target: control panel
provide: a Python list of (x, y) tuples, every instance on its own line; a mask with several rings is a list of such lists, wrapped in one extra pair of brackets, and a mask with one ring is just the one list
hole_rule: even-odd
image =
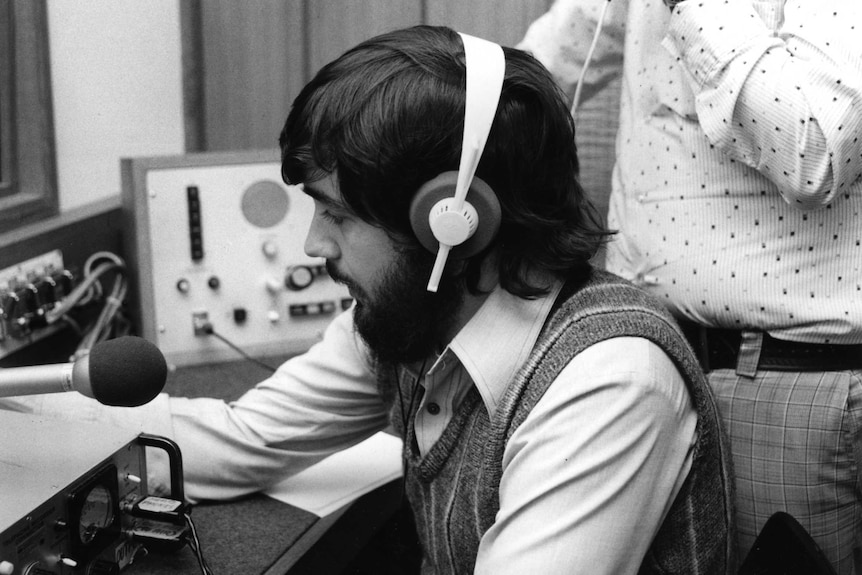
[[(186, 512), (181, 477), (181, 455), (176, 444), (165, 438), (149, 436), (94, 423), (51, 420), (29, 414), (9, 412), (3, 414), (3, 432), (0, 439), (0, 575), (46, 575), (116, 573), (133, 562), (138, 553), (152, 544), (181, 546), (188, 537), (188, 527), (177, 513), (153, 513), (146, 510), (153, 502), (171, 505), (180, 512)], [(171, 466), (171, 498), (151, 497), (147, 490), (146, 471), (146, 448), (166, 450)]]
[(285, 185), (281, 179), (279, 153), (271, 152), (206, 153), (164, 157), (123, 159), (123, 209), (127, 224), (126, 255), (133, 281), (133, 314), (141, 336), (157, 345), (171, 365), (186, 365), (238, 359), (236, 347), (255, 357), (300, 353), (319, 339), (330, 319), (353, 304), (345, 288), (334, 283), (326, 272), (323, 260), (307, 257), (302, 250), (313, 212), (313, 202), (298, 187)]

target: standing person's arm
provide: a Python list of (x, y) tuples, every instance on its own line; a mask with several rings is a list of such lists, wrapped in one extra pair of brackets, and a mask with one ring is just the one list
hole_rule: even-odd
[(664, 46), (679, 58), (689, 74), (691, 88), (695, 94), (698, 119), (711, 142), (733, 158), (752, 167), (774, 182), (787, 203), (806, 210), (824, 206), (851, 189), (862, 173), (862, 54), (859, 43), (862, 32), (862, 7), (857, 0), (825, 0), (821, 2), (794, 0), (754, 3), (749, 0), (708, 1), (698, 2), (687, 0), (675, 5)]

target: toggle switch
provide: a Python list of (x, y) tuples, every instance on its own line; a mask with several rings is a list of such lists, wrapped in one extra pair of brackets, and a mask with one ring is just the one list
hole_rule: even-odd
[(276, 278), (271, 276), (266, 278), (265, 279), (264, 284), (266, 289), (270, 294), (275, 295), (279, 293), (282, 289), (282, 282)]

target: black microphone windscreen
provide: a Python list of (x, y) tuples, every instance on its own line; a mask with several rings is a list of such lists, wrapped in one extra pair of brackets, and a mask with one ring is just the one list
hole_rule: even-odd
[(131, 407), (145, 404), (153, 399), (162, 391), (167, 379), (167, 365), (164, 356), (156, 346), (143, 338), (131, 336), (124, 336), (114, 339), (105, 340), (93, 346), (89, 355), (89, 371), (91, 388), (94, 396), (99, 402), (107, 405)]

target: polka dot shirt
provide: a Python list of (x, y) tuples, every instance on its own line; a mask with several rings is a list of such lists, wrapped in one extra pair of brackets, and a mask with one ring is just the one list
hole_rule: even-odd
[[(850, 0), (685, 0), (671, 13), (661, 0), (612, 0), (586, 82), (596, 85), (621, 72), (623, 81), (617, 151), (608, 221), (619, 233), (608, 249), (607, 268), (646, 287), (680, 316), (713, 327), (763, 329), (780, 338), (807, 342), (862, 343), (862, 42), (862, 1)], [(603, 0), (561, 1), (533, 25), (521, 45), (543, 61), (571, 94)]]

